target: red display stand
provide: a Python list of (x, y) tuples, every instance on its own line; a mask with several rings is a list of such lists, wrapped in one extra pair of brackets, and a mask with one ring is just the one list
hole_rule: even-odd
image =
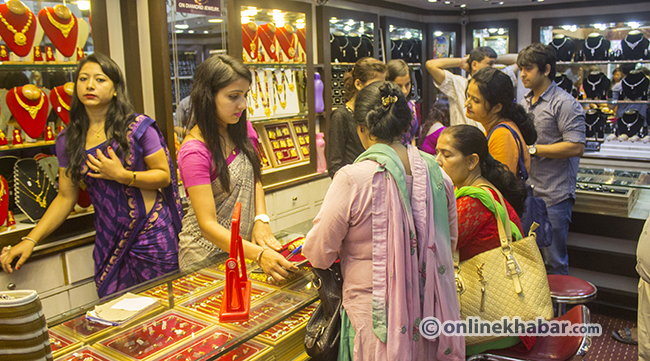
[(219, 316), (220, 322), (227, 322), (227, 323), (247, 321), (249, 317), (251, 294), (251, 282), (247, 277), (244, 253), (242, 239), (239, 234), (241, 213), (241, 203), (237, 202), (232, 218), (231, 231), (230, 257), (226, 262), (226, 283), (224, 291), (224, 299), (221, 305)]

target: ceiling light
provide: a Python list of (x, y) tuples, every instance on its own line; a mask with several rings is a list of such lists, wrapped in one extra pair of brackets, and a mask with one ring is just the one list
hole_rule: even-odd
[(490, 33), (496, 33), (498, 30), (499, 29), (493, 28), (489, 28), (488, 31)]
[(629, 22), (626, 24), (632, 28), (632, 29), (636, 29), (640, 27), (642, 25), (638, 22)]
[(174, 26), (178, 29), (188, 29), (189, 27), (189, 25), (187, 24), (177, 24)]
[(83, 11), (86, 10), (90, 10), (90, 1), (81, 0), (77, 0), (77, 5), (78, 9)]
[(451, 4), (451, 1), (445, 1), (444, 3), (448, 5)]
[(434, 36), (439, 37), (443, 35), (443, 32), (441, 31), (436, 31), (432, 34), (434, 34)]
[(223, 19), (217, 18), (213, 18), (208, 20), (209, 23), (219, 23), (223, 22)]
[(194, 32), (194, 30), (189, 30), (188, 33), (193, 34)]
[(460, 6), (461, 8), (465, 8), (466, 6), (466, 4), (461, 4)]
[(429, 2), (433, 2), (434, 3), (438, 1), (436, 0), (428, 0)]
[(175, 33), (183, 33), (183, 30), (175, 30)]
[(203, 33), (205, 34), (209, 34), (209, 31), (205, 30)]

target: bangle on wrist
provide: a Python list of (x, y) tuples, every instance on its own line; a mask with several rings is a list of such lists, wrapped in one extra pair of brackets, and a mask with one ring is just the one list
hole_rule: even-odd
[(30, 237), (25, 236), (21, 238), (21, 241), (27, 240), (33, 242), (35, 246), (36, 245), (39, 243), (37, 241)]
[(133, 177), (131, 181), (127, 186), (128, 187), (133, 186), (135, 184), (136, 178), (136, 173), (137, 172), (133, 171)]
[(260, 265), (261, 265), (261, 260), (263, 253), (268, 249), (266, 248), (262, 248), (262, 249), (258, 254), (256, 258), (256, 262)]

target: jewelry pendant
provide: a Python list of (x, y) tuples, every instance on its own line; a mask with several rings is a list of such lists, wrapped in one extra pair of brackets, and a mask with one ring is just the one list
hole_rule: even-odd
[(249, 112), (251, 116), (252, 116), (254, 112), (253, 113), (253, 108), (249, 106), (248, 109)]
[(595, 56), (595, 50), (597, 49), (591, 49), (591, 53), (592, 57)]
[(270, 118), (271, 112), (270, 108), (266, 107), (264, 108), (264, 112), (267, 118)]
[(632, 130), (631, 129), (631, 125), (633, 124), (627, 124), (628, 131)]
[(24, 35), (26, 34), (20, 33), (19, 32), (14, 35), (14, 41), (18, 46), (22, 46), (26, 45), (27, 39), (28, 38)]
[(596, 89), (595, 84), (593, 84), (592, 87), (592, 91), (595, 91)]
[(284, 108), (285, 110), (287, 103), (285, 100), (284, 102), (280, 101), (280, 104), (283, 110)]
[(250, 49), (252, 55), (255, 52), (256, 46), (254, 42), (251, 42), (250, 45)]
[(295, 48), (289, 48), (288, 53), (288, 54), (290, 58), (294, 58), (296, 54), (295, 50), (293, 49)]
[(355, 54), (355, 58), (358, 58), (358, 53), (357, 49), (354, 49)]
[(275, 53), (275, 47), (272, 43), (270, 47), (270, 49), (269, 47), (271, 53)]
[(347, 56), (346, 55), (346, 50), (343, 50), (342, 53), (343, 57)]

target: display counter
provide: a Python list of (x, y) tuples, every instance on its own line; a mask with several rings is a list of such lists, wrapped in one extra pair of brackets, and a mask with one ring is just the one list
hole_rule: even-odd
[[(219, 312), (225, 283), (224, 264), (229, 255), (223, 254), (186, 269), (180, 270), (124, 291), (105, 299), (76, 308), (48, 320), (50, 339), (55, 360), (145, 360), (149, 361), (176, 360), (214, 360), (223, 358), (229, 360), (294, 360), (304, 353), (303, 343), (304, 329), (314, 310), (318, 295), (311, 283), (311, 272), (305, 267), (281, 284), (269, 283), (263, 274), (255, 273), (256, 264), (246, 261), (247, 272), (252, 282), (250, 316), (246, 322), (219, 323)], [(120, 326), (107, 326), (86, 320), (85, 312), (98, 304), (102, 304), (127, 292), (159, 298), (159, 306), (140, 317)], [(313, 223), (307, 221), (277, 233), (276, 237), (283, 244), (302, 239)]]

